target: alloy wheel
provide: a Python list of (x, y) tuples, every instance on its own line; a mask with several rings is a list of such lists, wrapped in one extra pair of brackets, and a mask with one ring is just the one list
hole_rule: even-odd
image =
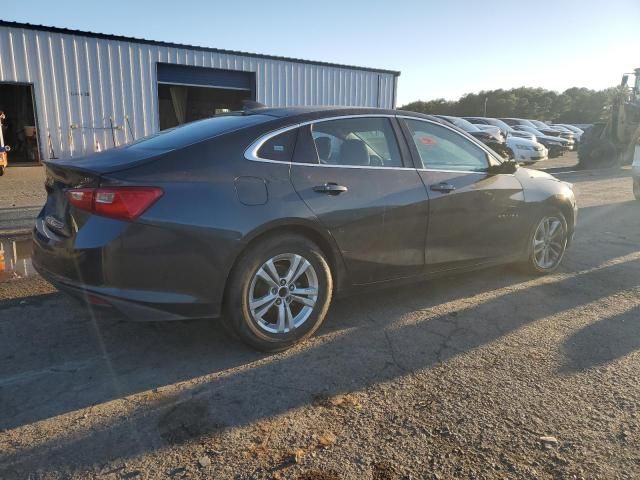
[(303, 325), (310, 317), (318, 299), (319, 282), (317, 274), (312, 264), (306, 259), (300, 255), (292, 253), (284, 253), (269, 259), (253, 275), (248, 292), (248, 303), (251, 316), (256, 325), (265, 331), (272, 334), (287, 334)]
[(563, 222), (557, 217), (552, 216), (543, 218), (539, 223), (533, 238), (533, 255), (536, 265), (543, 270), (549, 270), (556, 266), (562, 258), (566, 244), (566, 234)]

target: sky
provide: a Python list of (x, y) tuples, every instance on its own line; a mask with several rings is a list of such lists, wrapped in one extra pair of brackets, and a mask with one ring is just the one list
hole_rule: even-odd
[(498, 88), (539, 87), (560, 91), (573, 86), (601, 89), (616, 85), (622, 74), (640, 66), (640, 0), (533, 0), (523, 1), (465, 0), (453, 1), (385, 0), (326, 0), (311, 2), (288, 0), (261, 1), (257, 0), (183, 0), (176, 2), (161, 0), (111, 0), (105, 3), (86, 0), (31, 0), (3, 2), (0, 19), (211, 47), (402, 71), (398, 84), (398, 107), (415, 100), (456, 99), (466, 93)]

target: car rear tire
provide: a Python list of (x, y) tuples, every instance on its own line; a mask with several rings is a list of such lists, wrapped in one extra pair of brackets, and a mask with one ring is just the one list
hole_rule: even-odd
[(550, 209), (541, 216), (533, 228), (528, 241), (527, 257), (524, 263), (525, 269), (530, 273), (538, 275), (548, 274), (554, 272), (559, 266), (564, 256), (566, 249), (569, 236), (567, 223), (563, 214), (558, 209)]
[(270, 352), (282, 351), (310, 337), (320, 326), (324, 320), (331, 301), (333, 285), (331, 271), (320, 248), (304, 236), (293, 234), (282, 234), (268, 237), (251, 246), (241, 257), (234, 268), (227, 286), (223, 319), (227, 327), (242, 340), (258, 350)]

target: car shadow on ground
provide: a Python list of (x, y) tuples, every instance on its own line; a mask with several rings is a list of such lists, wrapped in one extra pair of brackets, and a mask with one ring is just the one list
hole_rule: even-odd
[(606, 365), (640, 349), (640, 307), (635, 307), (630, 310), (620, 314), (612, 316), (590, 324), (572, 335), (564, 343), (564, 348), (566, 363), (559, 372), (569, 374), (583, 371), (592, 368)]
[[(320, 395), (332, 395), (364, 389), (430, 367), (490, 343), (532, 323), (629, 289), (638, 267), (637, 246), (625, 241), (612, 247), (608, 259), (569, 254), (563, 273), (537, 280), (504, 267), (392, 289), (373, 295), (364, 294), (336, 302), (319, 337), (286, 353), (269, 356), (256, 353), (231, 340), (216, 324), (206, 321), (147, 324), (124, 322), (116, 317), (91, 318), (61, 295), (35, 305), (27, 326), (20, 320), (2, 322), (3, 337), (29, 341), (14, 349), (11, 365), (0, 366), (0, 429), (11, 429), (142, 392), (146, 393), (129, 414), (116, 416), (85, 432), (69, 434), (62, 433), (39, 444), (0, 456), (0, 469), (46, 467), (53, 465), (97, 465), (116, 458), (125, 458), (269, 418), (312, 403)], [(191, 382), (162, 394), (152, 390), (183, 381)], [(601, 217), (594, 209), (585, 218)], [(583, 287), (598, 285), (597, 294)], [(15, 314), (20, 305), (5, 311)], [(602, 261), (620, 259), (603, 265)], [(66, 316), (54, 314), (66, 310)]]
[[(610, 296), (624, 287), (607, 279), (631, 265), (623, 263), (567, 279), (512, 291), (480, 304), (471, 304), (435, 315), (428, 314), (434, 303), (427, 299), (441, 287), (429, 283), (393, 293), (371, 305), (362, 302), (340, 303), (332, 312), (333, 330), (292, 352), (273, 356), (250, 368), (244, 368), (262, 356), (247, 351), (231, 360), (225, 357), (239, 346), (235, 343), (218, 351), (212, 350), (229, 340), (220, 341), (197, 325), (186, 326), (185, 334), (200, 337), (190, 342), (197, 354), (174, 358), (172, 348), (182, 343), (174, 338), (175, 330), (160, 332), (165, 341), (143, 348), (135, 366), (128, 360), (122, 363), (117, 355), (109, 356), (110, 370), (95, 383), (121, 386), (120, 390), (82, 386), (73, 397), (77, 403), (48, 411), (50, 415), (114, 398), (157, 385), (170, 384), (177, 376), (165, 363), (182, 363), (192, 377), (197, 372), (210, 374), (213, 370), (224, 371), (223, 365), (242, 366), (238, 371), (191, 385), (155, 399), (150, 395), (130, 416), (118, 416), (97, 428), (78, 436), (61, 435), (2, 459), (0, 465), (49, 466), (53, 464), (91, 466), (118, 458), (126, 458), (168, 445), (181, 443), (275, 416), (311, 403), (319, 395), (332, 395), (359, 390), (430, 367), (507, 335), (530, 323), (581, 305), (583, 299), (569, 294), (580, 281), (602, 284), (601, 296)], [(42, 418), (41, 410), (20, 414), (22, 424)], [(489, 280), (499, 275), (510, 278), (502, 269), (475, 280), (493, 286)], [(450, 281), (449, 286), (470, 294), (465, 281)], [(36, 383), (27, 386), (32, 392), (21, 392), (20, 396), (44, 394)], [(518, 311), (518, 304), (528, 305), (527, 311)], [(415, 318), (416, 312), (425, 312), (425, 318)], [(138, 348), (134, 339), (127, 344), (131, 348)]]

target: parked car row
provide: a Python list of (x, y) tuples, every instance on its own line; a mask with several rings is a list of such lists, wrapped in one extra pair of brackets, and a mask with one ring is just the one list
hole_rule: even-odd
[(441, 115), (435, 116), (460, 128), (484, 143), (505, 158), (512, 159), (518, 163), (529, 164), (563, 155), (567, 151), (574, 150), (579, 142), (584, 131), (572, 125), (562, 124), (548, 124), (540, 121), (516, 118), (461, 117)]

